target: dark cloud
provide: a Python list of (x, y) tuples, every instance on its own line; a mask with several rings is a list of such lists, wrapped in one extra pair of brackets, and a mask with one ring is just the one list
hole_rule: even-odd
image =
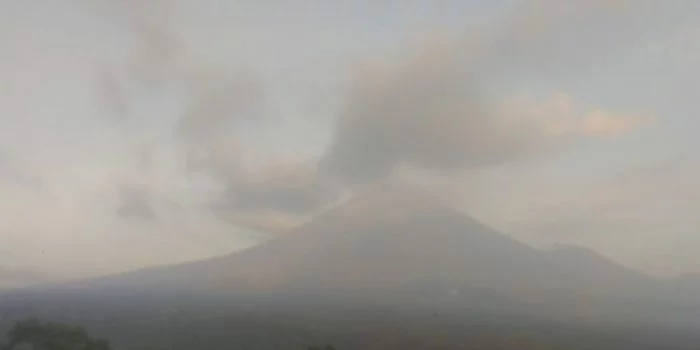
[[(98, 90), (101, 94), (101, 104), (110, 113), (125, 120), (137, 101), (128, 93), (136, 87), (146, 87), (152, 92), (167, 92), (174, 88), (183, 94), (178, 97), (182, 104), (181, 112), (171, 117), (173, 124), (166, 123), (175, 137), (176, 146), (185, 162), (185, 172), (204, 172), (221, 183), (226, 190), (222, 197), (228, 198), (226, 206), (231, 210), (251, 210), (234, 204), (249, 201), (248, 207), (271, 205), (290, 208), (296, 204), (312, 205), (304, 202), (302, 191), (312, 191), (308, 189), (282, 189), (281, 183), (274, 189), (265, 190), (262, 183), (252, 182), (244, 175), (247, 170), (242, 155), (247, 151), (239, 140), (239, 130), (243, 124), (254, 119), (263, 104), (264, 91), (257, 78), (244, 69), (217, 66), (198, 59), (197, 53), (192, 50), (178, 32), (178, 26), (174, 19), (175, 8), (167, 1), (160, 0), (143, 2), (130, 0), (125, 2), (113, 2), (114, 8), (123, 10), (132, 33), (132, 45), (126, 54), (123, 64), (99, 68), (97, 76)], [(156, 209), (167, 198), (155, 194), (153, 189), (146, 186), (127, 186), (119, 185), (117, 191), (120, 203), (116, 213), (123, 218), (149, 220), (157, 220)], [(149, 171), (153, 156), (149, 150), (139, 145), (133, 145), (138, 165), (134, 175), (149, 177)]]
[(127, 19), (134, 35), (134, 44), (128, 56), (125, 69), (130, 76), (140, 82), (153, 87), (159, 86), (174, 73), (172, 65), (181, 57), (188, 54), (184, 41), (177, 29), (177, 24), (174, 20), (175, 7), (171, 2), (161, 0), (139, 1), (129, 0), (116, 5), (123, 5)]
[(132, 44), (121, 63), (108, 62), (98, 62), (95, 74), (95, 88), (97, 93), (98, 105), (118, 121), (122, 121), (129, 117), (134, 108), (134, 102), (132, 94), (134, 85), (141, 85), (152, 88), (162, 87), (165, 82), (179, 74), (176, 59), (188, 53), (173, 21), (174, 8), (168, 2), (159, 0), (145, 1), (133, 1), (129, 0), (121, 2), (110, 2), (112, 12), (123, 12), (131, 32)]
[(120, 205), (116, 212), (119, 217), (126, 220), (133, 220), (131, 219), (146, 221), (153, 221), (156, 219), (156, 215), (153, 209), (148, 201), (141, 199), (132, 198), (132, 199), (127, 200)]
[(303, 214), (311, 212), (319, 207), (328, 203), (330, 196), (328, 190), (315, 183), (266, 183), (248, 184), (235, 188), (228, 189), (220, 206), (229, 210), (242, 211), (270, 210), (284, 213)]
[(283, 233), (305, 221), (312, 216), (335, 202), (338, 197), (338, 188), (322, 182), (318, 177), (314, 169), (305, 164), (280, 166), (279, 164), (250, 174), (244, 177), (239, 176), (236, 181), (228, 182), (226, 190), (212, 204), (210, 208), (221, 218), (236, 225), (271, 234)]
[[(412, 52), (386, 64), (368, 65), (355, 74), (344, 107), (337, 119), (332, 142), (317, 164), (323, 177), (316, 173), (315, 167), (291, 167), (284, 162), (256, 172), (244, 161), (252, 154), (240, 132), (241, 127), (255, 127), (265, 106), (265, 91), (260, 81), (245, 70), (222, 69), (199, 61), (176, 30), (172, 7), (166, 2), (129, 2), (128, 9), (136, 40), (125, 66), (126, 73), (155, 87), (176, 80), (185, 91), (183, 113), (177, 116), (173, 131), (182, 148), (187, 170), (205, 172), (221, 184), (224, 190), (214, 207), (230, 214), (260, 212), (302, 216), (332, 202), (337, 189), (327, 182), (344, 185), (384, 178), (392, 173), (398, 165), (450, 171), (498, 164), (543, 152), (574, 138), (624, 133), (637, 126), (641, 119), (634, 115), (621, 115), (602, 110), (592, 111), (559, 94), (543, 99), (520, 99), (504, 94), (498, 83), (503, 76), (532, 71), (544, 71), (557, 62), (589, 61), (593, 50), (619, 41), (608, 40), (610, 30), (619, 27), (617, 21), (634, 22), (648, 8), (629, 1), (532, 0), (522, 2), (503, 18), (475, 28), (468, 34), (429, 37)], [(121, 90), (107, 73), (103, 79), (104, 90), (114, 98), (110, 102), (115, 110), (125, 110)], [(125, 212), (138, 212), (147, 205), (133, 204)]]
[(118, 205), (116, 212), (119, 217), (126, 220), (131, 220), (152, 221), (156, 220), (156, 214), (152, 197), (148, 190), (144, 187), (123, 185), (118, 187)]
[(183, 96), (178, 96), (182, 103), (182, 112), (174, 116), (175, 122), (172, 131), (181, 145), (188, 169), (197, 168), (222, 171), (221, 164), (225, 163), (230, 166), (239, 161), (238, 155), (241, 151), (230, 146), (235, 143), (240, 147), (237, 130), (254, 116), (258, 116), (264, 101), (264, 90), (259, 80), (246, 69), (241, 67), (225, 67), (212, 64), (203, 60), (182, 38), (174, 18), (175, 8), (171, 2), (158, 0), (149, 2), (135, 1), (126, 2), (127, 17), (132, 25), (134, 37), (134, 44), (125, 64), (126, 70), (135, 81), (142, 82), (151, 87), (165, 87), (170, 84), (183, 92)]
[[(178, 119), (175, 132), (183, 149), (188, 169), (193, 170), (201, 169), (212, 171), (218, 176), (225, 175), (230, 178), (232, 172), (239, 172), (239, 168), (243, 167), (241, 154), (245, 151), (244, 146), (239, 140), (240, 136), (239, 130), (245, 122), (253, 120), (261, 109), (264, 102), (262, 88), (256, 79), (248, 74), (239, 74), (231, 76), (225, 72), (220, 72), (214, 78), (200, 79), (190, 82), (191, 91), (190, 98), (184, 112)], [(195, 72), (201, 77), (202, 72)]]
[(335, 137), (319, 165), (326, 173), (350, 182), (361, 182), (384, 177), (390, 174), (397, 165), (406, 164), (429, 169), (452, 170), (499, 164), (543, 151), (572, 138), (623, 134), (639, 125), (646, 119), (633, 115), (624, 115), (596, 109), (582, 108), (567, 95), (559, 93), (540, 99), (516, 98), (512, 97), (497, 99), (480, 86), (478, 77), (465, 73), (458, 57), (449, 50), (427, 46), (406, 62), (360, 74), (355, 81), (348, 103), (336, 126)]
[(335, 200), (337, 193), (333, 187), (321, 182), (317, 176), (314, 168), (306, 163), (300, 164), (286, 164), (281, 163), (266, 167), (258, 171), (251, 172), (228, 183), (228, 187), (221, 199), (214, 206), (216, 210), (222, 213), (235, 213), (269, 212), (278, 213), (282, 215), (306, 215), (324, 207)]
[(143, 183), (131, 182), (119, 182), (116, 187), (116, 211), (117, 216), (124, 220), (151, 221), (157, 221), (159, 215), (165, 212), (169, 214), (178, 213), (184, 210), (183, 204), (175, 200), (166, 194), (158, 191), (151, 186)]
[[(628, 44), (629, 34), (648, 22), (652, 2), (625, 1), (533, 0), (520, 2), (507, 17), (477, 28), (467, 35), (454, 37), (440, 36), (429, 38), (409, 55), (401, 55), (400, 59), (360, 70), (351, 85), (350, 92), (336, 126), (334, 139), (320, 163), (326, 173), (349, 182), (360, 182), (387, 176), (400, 164), (444, 170), (450, 170), (498, 164), (541, 152), (570, 139), (585, 137), (623, 134), (641, 123), (645, 118), (584, 107), (559, 93), (545, 101), (515, 98), (498, 84), (504, 78), (537, 72), (545, 79), (549, 68), (577, 63), (589, 64), (617, 45)], [(618, 33), (615, 28), (636, 29)]]

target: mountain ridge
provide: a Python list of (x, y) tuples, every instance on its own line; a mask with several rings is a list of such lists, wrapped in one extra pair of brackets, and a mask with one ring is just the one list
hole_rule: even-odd
[(5, 266), (0, 266), (0, 289), (7, 289), (25, 287), (51, 281), (53, 278), (43, 273), (34, 270), (13, 268)]
[(545, 302), (553, 294), (567, 293), (592, 298), (632, 291), (649, 282), (641, 275), (595, 254), (585, 254), (585, 259), (538, 250), (492, 229), (458, 210), (439, 198), (418, 190), (401, 186), (381, 186), (370, 188), (305, 224), (279, 237), (253, 247), (221, 257), (170, 266), (151, 268), (70, 284), (74, 288), (167, 289), (202, 290), (236, 293), (281, 293), (302, 294), (309, 293), (375, 295), (399, 294), (417, 281), (430, 281), (436, 286), (445, 285), (445, 294), (457, 286), (488, 290), (511, 299), (529, 302)]

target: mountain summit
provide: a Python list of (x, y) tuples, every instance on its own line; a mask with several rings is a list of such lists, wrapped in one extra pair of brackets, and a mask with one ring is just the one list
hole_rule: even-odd
[(389, 182), (383, 182), (362, 188), (351, 198), (331, 212), (335, 215), (353, 216), (363, 218), (374, 216), (389, 217), (400, 217), (413, 214), (418, 215), (424, 215), (440, 211), (453, 210), (447, 202), (437, 196), (425, 191), (408, 185)]
[(596, 254), (583, 254), (578, 249), (561, 250), (553, 253), (538, 250), (500, 233), (455, 209), (446, 202), (424, 192), (402, 186), (381, 186), (366, 189), (346, 202), (285, 235), (246, 250), (222, 257), (174, 266), (152, 268), (85, 282), (80, 287), (162, 290), (191, 290), (223, 293), (313, 295), (393, 297), (429, 290), (431, 294), (458, 294), (473, 290), (486, 291), (512, 299), (531, 302), (545, 302), (554, 296), (596, 297), (630, 291), (648, 283), (646, 278), (615, 264)]

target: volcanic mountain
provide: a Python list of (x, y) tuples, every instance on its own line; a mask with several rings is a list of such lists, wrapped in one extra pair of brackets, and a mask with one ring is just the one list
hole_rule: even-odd
[(538, 250), (493, 230), (464, 214), (438, 198), (412, 188), (385, 185), (368, 189), (335, 208), (280, 237), (246, 250), (221, 257), (173, 266), (150, 268), (69, 285), (73, 288), (172, 291), (180, 290), (222, 293), (357, 296), (384, 297), (475, 294), (491, 294), (527, 302), (545, 302), (554, 295), (583, 298), (628, 293), (647, 287), (651, 282), (647, 277), (619, 266), (584, 248), (564, 248), (550, 252)]
[[(566, 245), (549, 251), (538, 250), (491, 229), (432, 195), (404, 186), (374, 186), (290, 232), (249, 249), (213, 259), (146, 269), (100, 278), (0, 293), (0, 331), (14, 320), (32, 317), (90, 326), (96, 334), (106, 334), (120, 348), (188, 349), (207, 348), (295, 349), (315, 343), (331, 343), (350, 349), (453, 349), (481, 343), (488, 334), (505, 341), (516, 340), (510, 347), (486, 346), (474, 348), (544, 348), (540, 346), (523, 346), (521, 335), (534, 334), (543, 339), (563, 339), (561, 348), (586, 349), (690, 349), (673, 344), (696, 346), (696, 338), (680, 336), (675, 331), (700, 322), (694, 310), (679, 304), (661, 304), (639, 293), (656, 290), (660, 282), (624, 268), (590, 250)], [(387, 346), (387, 339), (394, 339), (396, 346)]]
[(53, 279), (49, 276), (35, 271), (23, 269), (17, 269), (8, 267), (0, 266), (0, 289), (8, 289), (29, 286), (42, 283), (47, 283)]

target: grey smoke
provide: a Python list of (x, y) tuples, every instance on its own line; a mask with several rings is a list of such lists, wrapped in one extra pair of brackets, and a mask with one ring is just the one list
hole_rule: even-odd
[[(343, 108), (337, 116), (332, 141), (317, 163), (322, 174), (310, 176), (301, 183), (283, 177), (270, 181), (249, 178), (253, 172), (245, 160), (250, 152), (239, 132), (242, 126), (254, 125), (265, 106), (265, 88), (259, 79), (246, 71), (212, 66), (198, 60), (178, 33), (171, 4), (164, 2), (129, 2), (127, 7), (137, 40), (125, 69), (139, 80), (156, 87), (175, 82), (184, 86), (186, 93), (184, 112), (178, 116), (174, 131), (182, 148), (188, 171), (204, 172), (220, 183), (223, 190), (213, 207), (237, 211), (267, 210), (288, 213), (310, 212), (331, 202), (334, 198), (326, 183), (357, 184), (388, 177), (401, 165), (447, 172), (500, 164), (545, 153), (568, 142), (604, 130), (611, 114), (598, 114), (592, 126), (586, 124), (576, 105), (564, 99), (523, 106), (511, 105), (512, 91), (502, 81), (538, 73), (544, 80), (570, 70), (572, 66), (593, 65), (611, 52), (632, 44), (669, 18), (659, 15), (661, 7), (654, 1), (602, 0), (531, 0), (518, 2), (504, 17), (453, 35), (431, 37), (397, 59), (360, 69), (352, 81)], [(105, 89), (117, 97), (111, 102), (119, 110), (126, 110), (118, 96), (121, 91), (105, 78)], [(623, 131), (636, 125), (635, 118), (626, 116), (627, 124), (615, 128)], [(682, 1), (672, 6), (691, 6), (692, 2)]]
[[(535, 75), (541, 80), (564, 74), (574, 67), (594, 65), (612, 52), (630, 46), (668, 20), (663, 14), (669, 12), (659, 1), (625, 1), (533, 0), (520, 2), (503, 18), (475, 28), (465, 34), (430, 38), (410, 53), (392, 61), (362, 70), (356, 75), (335, 129), (335, 136), (320, 164), (325, 173), (349, 183), (356, 183), (386, 177), (399, 165), (404, 164), (422, 168), (449, 170), (495, 165), (541, 153), (572, 139), (609, 129), (615, 129), (613, 118), (590, 116), (589, 121), (576, 121), (587, 116), (578, 115), (574, 108), (554, 108), (545, 116), (534, 106), (534, 114), (522, 109), (504, 108), (509, 98), (509, 86), (502, 84), (504, 79)], [(551, 122), (571, 120), (572, 125), (556, 126)], [(670, 6), (693, 6), (691, 2), (683, 1)], [(599, 127), (603, 119), (610, 121), (609, 126)], [(631, 121), (630, 116), (622, 116), (623, 120)], [(575, 126), (576, 122), (588, 125)]]
[(133, 185), (129, 186), (123, 185), (118, 187), (119, 203), (116, 212), (119, 217), (126, 220), (153, 221), (157, 219), (152, 196), (148, 191), (148, 189)]
[(251, 173), (231, 184), (221, 202), (218, 203), (217, 208), (238, 211), (262, 211), (269, 210), (282, 213), (293, 214), (304, 214), (312, 212), (331, 202), (336, 198), (336, 194), (332, 186), (323, 183), (316, 176), (315, 169), (305, 164), (293, 164), (289, 166), (277, 166), (264, 169), (260, 172)]

